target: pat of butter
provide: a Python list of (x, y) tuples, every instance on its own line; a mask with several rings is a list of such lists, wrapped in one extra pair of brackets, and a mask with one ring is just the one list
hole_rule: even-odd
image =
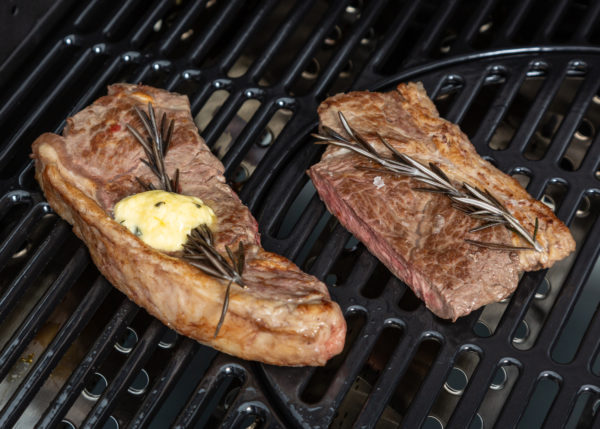
[(212, 209), (199, 198), (158, 190), (154, 190), (136, 194), (125, 198), (118, 202), (114, 208), (114, 217), (117, 222), (121, 223), (148, 245), (159, 250), (168, 251), (177, 251), (183, 249), (183, 245), (187, 240), (187, 236), (193, 228), (205, 223), (209, 227), (215, 223), (216, 217)]

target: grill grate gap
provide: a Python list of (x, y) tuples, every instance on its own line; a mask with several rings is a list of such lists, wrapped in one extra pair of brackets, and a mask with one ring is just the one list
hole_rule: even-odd
[(574, 1), (569, 3), (564, 13), (562, 14), (554, 32), (551, 38), (552, 42), (557, 43), (565, 43), (570, 41), (576, 33), (577, 28), (582, 22), (590, 11), (591, 6), (589, 1)]
[(438, 95), (433, 100), (439, 113), (440, 117), (445, 118), (453, 105), (456, 99), (462, 91), (464, 84), (462, 77), (455, 75), (447, 76), (441, 85)]
[[(383, 292), (390, 281), (392, 276), (386, 267), (382, 263), (378, 263), (373, 273), (365, 284), (361, 287), (360, 292), (364, 297), (372, 299), (378, 298)], [(349, 263), (346, 269), (340, 269), (340, 273), (348, 273), (353, 263)], [(342, 276), (341, 284), (344, 281)]]
[(121, 2), (117, 0), (109, 0), (108, 4), (105, 2), (95, 0), (97, 1), (92, 1), (86, 4), (84, 9), (80, 12), (74, 22), (74, 27), (83, 33), (89, 33), (97, 31), (109, 21), (115, 10), (117, 10)]
[(338, 370), (346, 358), (354, 344), (362, 333), (366, 323), (366, 316), (363, 312), (357, 311), (353, 311), (346, 317), (347, 326), (346, 341), (342, 353), (329, 360), (325, 366), (316, 368), (300, 394), (300, 399), (306, 403), (311, 404), (318, 403), (326, 393), (334, 378)]
[(220, 135), (218, 139), (211, 148), (212, 152), (220, 159), (222, 159), (230, 148), (232, 144), (243, 131), (247, 124), (249, 123), (261, 104), (257, 99), (248, 99), (242, 104), (225, 129)]
[(523, 155), (528, 159), (533, 160), (539, 160), (545, 155), (567, 112), (575, 96), (579, 87), (583, 81), (582, 77), (574, 76), (567, 76), (563, 81), (557, 93), (548, 108), (544, 113), (538, 126), (534, 134), (528, 144)]
[(478, 353), (472, 350), (463, 350), (457, 355), (456, 360), (442, 388), (437, 395), (437, 397), (429, 413), (431, 423), (425, 422), (422, 428), (426, 429), (429, 427), (434, 428), (436, 423), (441, 429), (446, 425), (469, 382), (480, 360)]
[[(580, 295), (566, 324), (562, 331), (558, 340), (552, 350), (552, 357), (556, 362), (563, 363), (568, 363), (573, 359), (592, 317), (600, 302), (600, 298), (598, 285), (600, 281), (600, 259), (597, 259), (590, 276), (587, 281), (582, 287)], [(594, 201), (593, 205), (597, 206), (598, 201)]]
[(279, 238), (286, 238), (293, 231), (296, 224), (300, 218), (303, 212), (308, 206), (309, 203), (316, 193), (314, 186), (310, 180), (304, 179), (305, 183), (297, 194), (296, 198), (292, 201), (287, 211), (284, 216), (276, 236)]
[[(331, 215), (328, 211), (325, 211), (312, 231), (306, 240), (305, 243), (294, 260), (296, 264), (303, 268), (304, 271), (310, 272), (315, 261), (322, 251), (332, 230), (338, 223), (337, 219)], [(318, 197), (314, 196), (312, 201), (315, 201)]]
[[(289, 65), (297, 58), (314, 32), (318, 30), (321, 21), (331, 6), (322, 0), (304, 4), (298, 3), (295, 8), (302, 12), (302, 18), (298, 14), (296, 19), (300, 19), (293, 30), (277, 50), (276, 54), (271, 57), (266, 64), (261, 67), (260, 82), (262, 86), (269, 86), (281, 81), (287, 74)], [(301, 95), (306, 93), (319, 74), (320, 69), (326, 58), (320, 50), (313, 54), (311, 60), (296, 81), (291, 84), (290, 94)], [(339, 26), (335, 27), (339, 30), (332, 35), (326, 50), (330, 52), (332, 47), (338, 45), (344, 34), (344, 30)]]
[(510, 1), (497, 1), (489, 14), (481, 21), (477, 32), (471, 43), (472, 47), (478, 50), (482, 50), (490, 47), (494, 41), (496, 39), (501, 35), (500, 31), (504, 24), (505, 25), (511, 11), (514, 10), (515, 2), (514, 0)]
[(385, 369), (389, 360), (399, 343), (402, 335), (402, 328), (394, 325), (388, 325), (381, 332), (367, 360), (361, 369), (359, 374), (353, 382), (351, 388), (346, 394), (337, 411), (336, 416), (329, 427), (336, 429), (349, 428), (359, 415), (374, 387), (377, 383), (380, 376)]
[(453, 45), (457, 40), (459, 36), (464, 29), (473, 12), (480, 3), (476, 0), (460, 0), (443, 32), (440, 36), (438, 40), (434, 45), (434, 49), (430, 53), (431, 57), (437, 59), (449, 56), (453, 54), (454, 49)]
[(587, 387), (579, 392), (577, 396), (573, 407), (565, 428), (568, 429), (580, 429), (592, 427), (592, 423), (597, 412), (600, 401), (600, 391)]
[(524, 81), (514, 99), (510, 105), (506, 114), (499, 126), (497, 128), (489, 142), (489, 147), (495, 150), (504, 150), (508, 148), (519, 126), (527, 114), (539, 92), (544, 81), (544, 76), (545, 72), (536, 68)]
[(234, 374), (227, 374), (222, 377), (207, 396), (208, 398), (203, 406), (204, 410), (198, 417), (200, 418), (196, 423), (196, 427), (219, 427), (226, 414), (240, 391), (240, 389), (243, 384), (243, 380)]
[(160, 407), (155, 408), (156, 415), (151, 421), (149, 427), (152, 429), (160, 429), (171, 425), (186, 402), (193, 392), (195, 387), (199, 384), (205, 375), (208, 368), (217, 352), (205, 347), (199, 347), (194, 354), (185, 367), (183, 374), (175, 383), (173, 388), (167, 391)]
[(378, 421), (376, 427), (379, 425), (385, 415), (393, 416), (394, 421), (401, 424), (402, 418), (406, 413), (412, 401), (428, 373), (442, 347), (440, 343), (436, 338), (426, 338), (421, 342), (406, 371), (402, 378), (398, 383), (394, 392), (382, 416)]
[(535, 0), (530, 2), (531, 6), (525, 16), (521, 21), (517, 32), (513, 35), (513, 41), (518, 44), (530, 44), (539, 26), (537, 24), (545, 18), (549, 10), (548, 3), (544, 0)]
[(525, 429), (537, 427), (542, 427), (546, 416), (551, 406), (559, 391), (559, 381), (551, 374), (546, 373), (541, 375), (528, 402), (527, 407), (518, 424), (518, 429)]
[[(227, 76), (231, 78), (238, 78), (244, 75), (250, 68), (254, 62), (261, 54), (264, 49), (274, 37), (277, 29), (281, 26), (298, 2), (279, 2), (276, 6), (268, 15), (260, 27), (261, 31), (258, 32), (252, 37), (248, 39), (247, 44), (242, 52), (228, 71)], [(272, 83), (267, 80), (268, 84)]]
[(519, 376), (519, 370), (516, 365), (509, 363), (501, 363), (495, 370), (494, 375), (477, 413), (483, 424), (483, 427), (492, 427), (501, 412), (502, 408), (499, 404), (504, 404), (511, 392), (513, 386)]
[(389, 55), (387, 61), (383, 63), (380, 70), (382, 74), (387, 75), (394, 73), (401, 68), (401, 64), (404, 63), (414, 47), (422, 36), (430, 21), (432, 16), (436, 14), (440, 5), (438, 1), (431, 0), (420, 1), (416, 14), (410, 22), (402, 37), (396, 41), (394, 50)]
[(492, 105), (506, 81), (506, 77), (505, 72), (501, 69), (499, 69), (486, 76), (485, 81), (470, 107), (467, 111), (460, 124), (461, 129), (471, 140), (479, 128), (486, 114)]
[[(526, 350), (530, 348), (534, 345), (540, 331), (543, 327), (557, 297), (560, 292), (568, 273), (575, 261), (578, 250), (576, 249), (575, 254), (570, 255), (569, 257), (559, 262), (549, 269), (544, 280), (538, 287), (535, 297), (536, 299), (532, 302), (518, 331), (513, 338), (513, 345), (520, 350)], [(593, 225), (593, 219), (591, 223), (586, 219), (589, 215), (589, 210), (586, 216), (576, 217), (571, 226), (577, 244), (577, 248), (580, 249), (585, 238)], [(542, 199), (547, 205), (559, 207), (562, 200), (557, 194), (548, 191), (552, 184), (548, 187)], [(580, 208), (585, 208), (590, 201), (586, 199), (580, 203)], [(598, 209), (594, 208), (595, 215), (591, 217), (597, 216)], [(580, 210), (581, 214), (585, 213)]]
[(579, 169), (582, 163), (585, 158), (594, 138), (597, 134), (597, 130), (600, 125), (600, 97), (597, 93), (593, 98), (577, 127), (575, 132), (560, 162), (560, 166), (567, 171), (575, 171)]

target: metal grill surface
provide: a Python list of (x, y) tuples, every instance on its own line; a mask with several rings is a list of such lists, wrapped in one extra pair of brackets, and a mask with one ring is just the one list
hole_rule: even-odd
[[(600, 128), (600, 2), (579, 0), (537, 1), (288, 1), (142, 0), (76, 2), (64, 0), (56, 3), (0, 67), (0, 310), (0, 427), (165, 427), (275, 428), (280, 427), (472, 428), (487, 427), (600, 427), (599, 289)], [(84, 247), (47, 205), (34, 179), (29, 144), (44, 131), (61, 132), (65, 119), (103, 94), (107, 84), (120, 81), (141, 82), (188, 94), (200, 133), (225, 166), (228, 179), (258, 219), (264, 247), (287, 256), (327, 283), (348, 319), (347, 348), (323, 368), (280, 368), (245, 362), (216, 352), (168, 330), (108, 284), (96, 271)], [(326, 96), (351, 89), (387, 90), (406, 80), (421, 80), (443, 116), (461, 125), (481, 155), (516, 178), (569, 225), (577, 241), (577, 252), (548, 271), (525, 274), (511, 299), (488, 306), (453, 324), (436, 318), (326, 211), (304, 172), (322, 153), (308, 135), (317, 127), (316, 107)]]

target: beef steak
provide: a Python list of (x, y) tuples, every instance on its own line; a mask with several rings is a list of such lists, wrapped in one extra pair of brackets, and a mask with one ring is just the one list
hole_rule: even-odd
[[(49, 202), (56, 212), (73, 225), (74, 232), (85, 242), (97, 267), (111, 283), (171, 328), (222, 351), (244, 358), (280, 365), (323, 365), (329, 358), (342, 350), (346, 327), (340, 308), (330, 297), (325, 284), (303, 272), (289, 260), (262, 249), (256, 223), (250, 212), (225, 182), (223, 165), (212, 154), (199, 135), (192, 118), (187, 97), (147, 86), (117, 84), (109, 87), (109, 93), (68, 120), (62, 136), (46, 133), (32, 144), (37, 178)], [(142, 126), (133, 106), (145, 107), (149, 101), (160, 116), (164, 111), (175, 124), (171, 145), (165, 159), (167, 173), (171, 176), (179, 169), (180, 193), (199, 197), (212, 208), (217, 217), (216, 226), (212, 227), (217, 250), (224, 254), (225, 245), (235, 249), (240, 241), (244, 243), (246, 255), (243, 277), (246, 289), (232, 285), (228, 310), (218, 337), (212, 338), (221, 313), (227, 283), (208, 275), (178, 257), (154, 250), (112, 219), (113, 206), (122, 198), (143, 191), (136, 178), (157, 184), (156, 176), (139, 159), (145, 157), (142, 147), (126, 129), (126, 123), (141, 131)]]
[(347, 149), (329, 145), (320, 162), (310, 168), (309, 174), (322, 200), (343, 225), (368, 247), (396, 276), (408, 284), (432, 312), (441, 317), (455, 320), (488, 303), (501, 300), (511, 294), (517, 286), (520, 271), (547, 268), (574, 250), (575, 243), (567, 227), (559, 221), (548, 207), (533, 198), (514, 180), (480, 157), (468, 139), (456, 125), (442, 119), (420, 83), (399, 84), (397, 90), (386, 93), (358, 92), (333, 96), (324, 101), (319, 108), (320, 124), (344, 135), (337, 112), (342, 112), (354, 129), (382, 154), (390, 154), (377, 135), (384, 137), (395, 149), (425, 164), (433, 163), (439, 167), (457, 184), (467, 183), (491, 191), (529, 232), (534, 230), (536, 217), (539, 223), (537, 239), (544, 251), (500, 251), (469, 244), (465, 239), (521, 246), (528, 244), (502, 225), (475, 232), (468, 232), (482, 223), (452, 207), (448, 196), (415, 190), (425, 185), (412, 178), (363, 168), (376, 166), (366, 158)]

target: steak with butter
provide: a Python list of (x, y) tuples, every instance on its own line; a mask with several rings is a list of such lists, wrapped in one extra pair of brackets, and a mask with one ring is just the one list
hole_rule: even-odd
[[(32, 146), (37, 178), (52, 208), (73, 226), (73, 230), (86, 244), (97, 267), (111, 283), (150, 313), (178, 332), (232, 355), (277, 365), (321, 365), (342, 350), (346, 331), (345, 321), (338, 305), (330, 299), (326, 286), (316, 278), (305, 273), (287, 259), (261, 249), (256, 220), (225, 182), (223, 165), (215, 158), (199, 135), (192, 118), (187, 97), (147, 86), (116, 84), (109, 87), (109, 93), (68, 120), (62, 136), (48, 133), (39, 137)], [(141, 240), (141, 234), (155, 234), (161, 223), (176, 222), (168, 207), (181, 207), (191, 206), (181, 217), (196, 211), (212, 231), (215, 249), (226, 257), (226, 246), (236, 250), (242, 241), (246, 256), (243, 271), (243, 287), (231, 286), (228, 308), (220, 331), (214, 336), (222, 311), (227, 283), (189, 264), (177, 254), (178, 243), (155, 236), (148, 243), (159, 243), (163, 252)], [(153, 191), (142, 195), (143, 183), (156, 183), (156, 175), (141, 161), (145, 156), (143, 148), (126, 128), (127, 123), (137, 129), (144, 129), (133, 107), (144, 108), (150, 102), (159, 114), (166, 113), (167, 119), (175, 122), (170, 146), (165, 158), (165, 167), (171, 178), (179, 168), (179, 187), (178, 194), (163, 194)], [(115, 221), (113, 209), (120, 200), (119, 222)], [(157, 216), (151, 223), (143, 216)], [(182, 201), (179, 194), (193, 197)], [(125, 199), (134, 195), (141, 198)]]
[(454, 320), (486, 304), (504, 299), (516, 289), (520, 272), (547, 268), (574, 250), (575, 243), (568, 229), (549, 208), (529, 195), (516, 180), (500, 171), (480, 157), (459, 127), (439, 117), (437, 110), (420, 83), (399, 84), (396, 90), (387, 93), (357, 92), (336, 95), (325, 100), (318, 108), (322, 130), (331, 129), (344, 137), (349, 135), (340, 122), (340, 111), (355, 131), (374, 147), (377, 153), (390, 154), (381, 137), (399, 152), (427, 166), (431, 163), (440, 168), (455, 185), (460, 186), (464, 183), (490, 192), (519, 222), (527, 231), (535, 231), (536, 218), (539, 224), (536, 237), (540, 250), (500, 250), (473, 244), (467, 241), (507, 244), (516, 247), (527, 245), (518, 235), (501, 225), (473, 232), (483, 222), (456, 209), (446, 195), (427, 192), (418, 189), (427, 186), (413, 178), (381, 170), (381, 166), (348, 149), (329, 145), (320, 162), (310, 168), (309, 174), (322, 200), (343, 225), (368, 247), (396, 276), (405, 282), (433, 313), (440, 317)]

